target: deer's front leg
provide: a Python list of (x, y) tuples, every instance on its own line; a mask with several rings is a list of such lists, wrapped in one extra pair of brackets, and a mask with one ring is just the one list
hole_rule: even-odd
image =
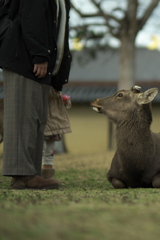
[(156, 174), (158, 175), (155, 175), (152, 181), (152, 186), (155, 188), (160, 188), (160, 173)]
[(126, 188), (125, 184), (121, 181), (115, 178), (112, 178), (111, 181), (110, 181), (113, 187), (118, 189), (125, 188)]

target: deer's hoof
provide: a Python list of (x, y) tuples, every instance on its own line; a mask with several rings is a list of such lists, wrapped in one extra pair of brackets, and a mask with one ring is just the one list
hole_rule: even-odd
[(114, 188), (121, 189), (122, 188), (126, 188), (125, 184), (121, 181), (117, 179), (113, 178), (112, 177), (111, 183)]

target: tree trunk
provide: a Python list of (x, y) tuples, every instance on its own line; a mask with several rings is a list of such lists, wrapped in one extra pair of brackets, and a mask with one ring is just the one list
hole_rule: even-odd
[(119, 73), (118, 90), (125, 89), (130, 89), (135, 83), (135, 41), (128, 36), (124, 35), (121, 38), (120, 54)]

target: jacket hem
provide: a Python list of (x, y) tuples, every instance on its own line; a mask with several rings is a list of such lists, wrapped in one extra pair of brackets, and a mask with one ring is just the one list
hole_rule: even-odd
[(44, 136), (50, 136), (58, 134), (62, 134), (71, 133), (72, 132), (70, 128), (64, 128), (66, 129), (61, 129), (55, 130), (44, 132)]

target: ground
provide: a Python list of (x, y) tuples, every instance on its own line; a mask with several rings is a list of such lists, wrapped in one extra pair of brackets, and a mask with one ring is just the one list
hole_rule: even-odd
[(60, 240), (95, 240), (99, 239), (103, 240), (129, 240), (152, 240), (159, 239), (160, 231), (159, 225), (160, 217), (160, 189), (125, 189), (119, 190), (113, 189), (106, 179), (106, 174), (109, 168), (111, 159), (114, 153), (112, 152), (105, 153), (74, 155), (68, 154), (60, 155), (56, 155), (55, 161), (56, 177), (65, 184), (58, 190), (14, 190), (10, 189), (10, 179), (5, 177), (0, 177), (0, 220), (0, 240), (32, 240), (47, 240), (51, 239)]

